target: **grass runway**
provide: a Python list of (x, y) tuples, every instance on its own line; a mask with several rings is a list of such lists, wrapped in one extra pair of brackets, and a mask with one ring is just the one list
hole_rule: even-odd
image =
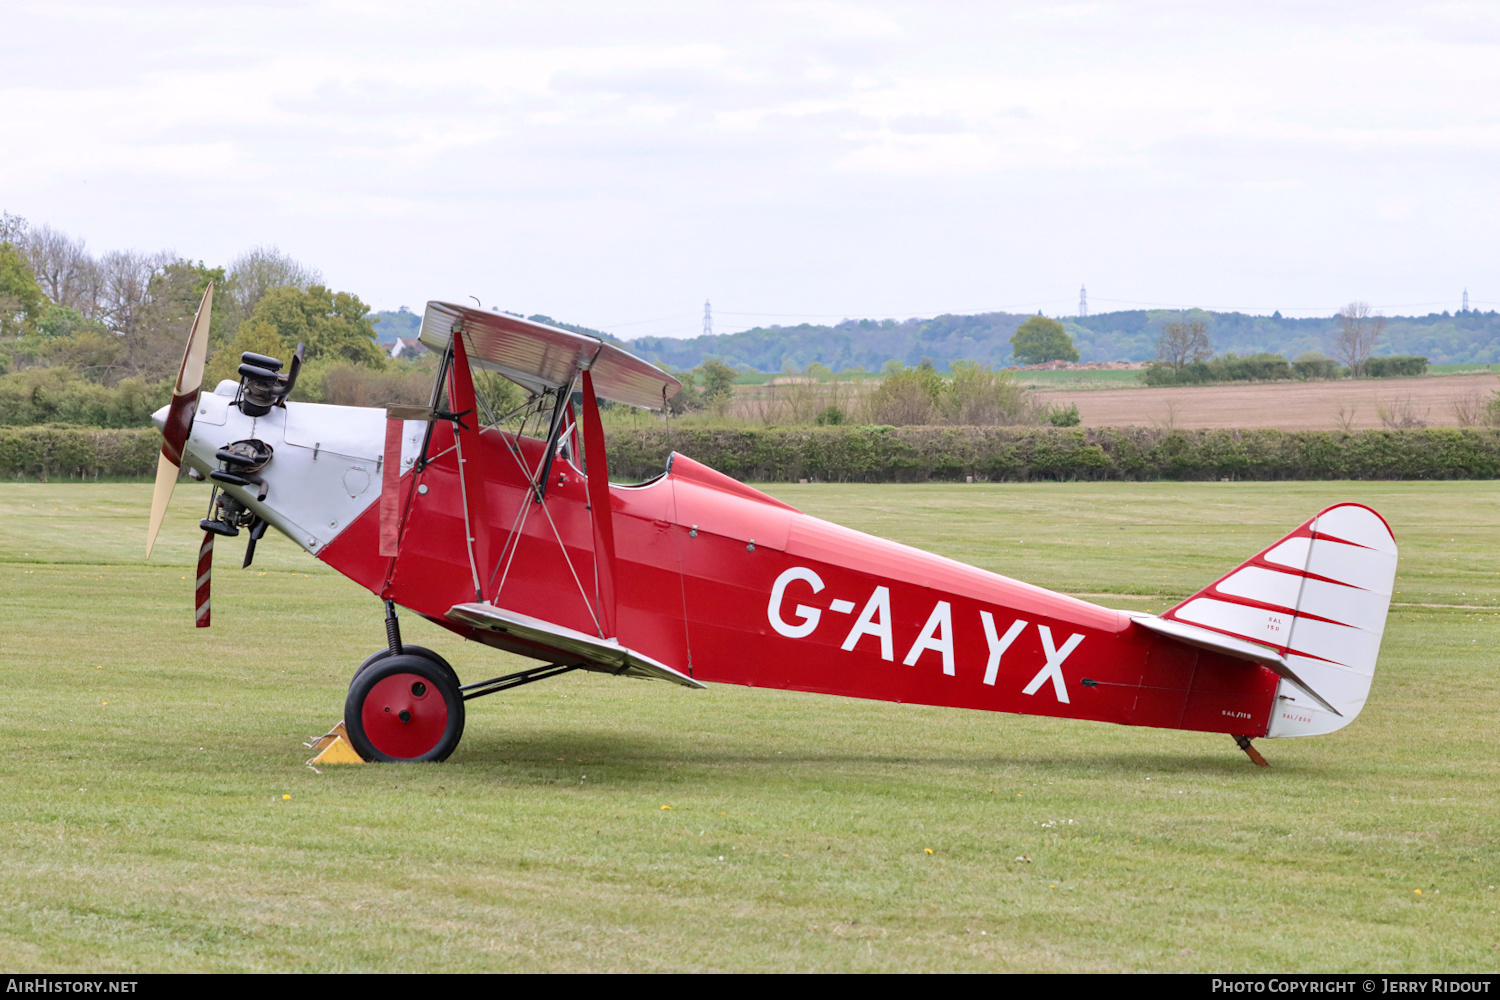
[[(1367, 501), (1390, 520), (1404, 556), (1371, 701), (1354, 725), (1328, 737), (1260, 742), (1273, 768), (1255, 769), (1227, 737), (719, 686), (699, 693), (657, 683), (576, 674), (470, 703), (465, 740), (447, 764), (309, 769), (301, 742), (338, 719), (352, 668), (384, 642), (378, 601), (276, 536), (264, 539), (253, 570), (238, 571), (239, 543), (220, 543), (211, 630), (192, 629), (191, 577), (206, 489), (183, 483), (151, 563), (141, 558), (150, 485), (8, 484), (0, 489), (0, 965), (8, 971), (799, 971), (1494, 971), (1500, 963), (1500, 677), (1500, 488), (1491, 483), (1044, 484), (945, 486), (774, 486), (771, 491), (807, 512), (1115, 607), (1163, 611), (1334, 500)], [(514, 669), (502, 657), (407, 616), (404, 637), (442, 652), (468, 681)]]

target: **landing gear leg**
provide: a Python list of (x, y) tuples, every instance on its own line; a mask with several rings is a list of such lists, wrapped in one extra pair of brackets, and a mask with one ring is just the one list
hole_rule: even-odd
[(385, 602), (386, 612), (385, 625), (388, 641), (388, 650), (391, 655), (402, 655), (404, 651), (400, 635), (399, 622), (395, 610), (394, 602), (388, 598)]
[(1249, 737), (1237, 734), (1234, 738), (1238, 746), (1247, 754), (1254, 764), (1261, 767), (1270, 767), (1269, 763), (1252, 744)]
[(433, 651), (421, 646), (404, 643), (401, 638), (399, 624), (393, 600), (386, 600), (385, 626), (388, 644), (386, 649), (379, 650), (366, 659), (355, 672), (355, 678), (372, 665), (389, 657), (401, 655), (415, 655), (431, 661), (441, 670), (447, 674), (454, 687), (459, 687), (461, 683), (454, 669), (444, 658)]

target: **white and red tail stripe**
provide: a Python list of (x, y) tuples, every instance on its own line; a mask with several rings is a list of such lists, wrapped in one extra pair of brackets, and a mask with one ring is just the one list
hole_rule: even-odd
[(196, 606), (195, 623), (198, 628), (210, 627), (210, 591), (212, 558), (215, 534), (206, 530), (198, 558), (196, 584)]
[(1398, 557), (1394, 538), (1386, 522), (1374, 511), (1360, 504), (1339, 504), (1325, 510), (1213, 584), (1160, 616), (1265, 645), (1283, 654), (1288, 669), (1302, 684), (1283, 678), (1268, 736), (1315, 735), (1344, 727), (1359, 713), (1368, 697), (1392, 593)]

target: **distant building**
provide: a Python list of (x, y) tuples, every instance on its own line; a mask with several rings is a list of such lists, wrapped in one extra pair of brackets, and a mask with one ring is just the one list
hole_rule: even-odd
[(421, 354), (428, 353), (428, 349), (416, 338), (398, 337), (390, 351), (390, 357), (394, 359), (403, 356), (416, 356)]
[(371, 317), (375, 325), (377, 343), (389, 354), (399, 337), (414, 337), (418, 335), (422, 318), (421, 314), (413, 313), (407, 306), (401, 306), (397, 310), (374, 312)]

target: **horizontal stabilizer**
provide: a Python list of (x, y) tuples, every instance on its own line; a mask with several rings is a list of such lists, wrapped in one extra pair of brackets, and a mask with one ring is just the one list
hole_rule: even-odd
[(1137, 625), (1197, 647), (1262, 664), (1281, 676), (1295, 683), (1335, 715), (1343, 714), (1325, 700), (1293, 671), (1282, 654), (1268, 647), (1207, 629), (1152, 615), (1131, 614), (1131, 618)]
[(563, 663), (575, 663), (586, 669), (618, 675), (667, 680), (685, 687), (704, 689), (705, 685), (650, 657), (614, 642), (485, 603), (468, 603), (454, 606), (447, 614), (448, 618), (461, 623), (512, 637), (528, 645), (540, 647), (539, 655)]

